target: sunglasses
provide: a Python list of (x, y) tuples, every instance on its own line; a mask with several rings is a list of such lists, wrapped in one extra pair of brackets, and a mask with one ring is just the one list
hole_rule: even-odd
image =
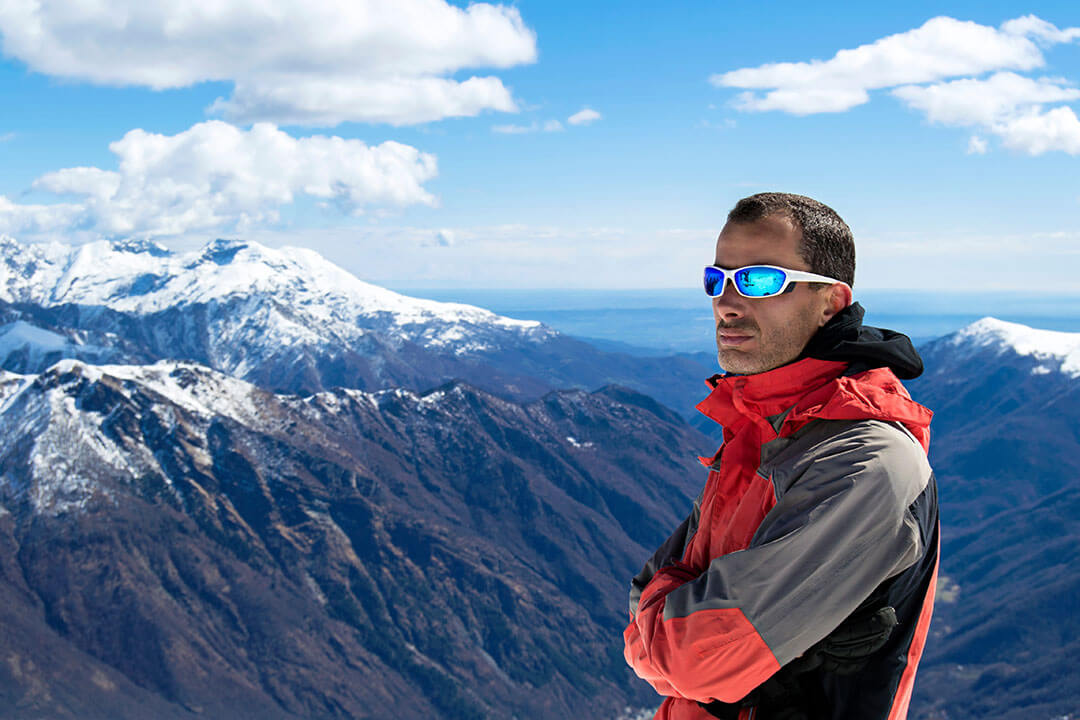
[(791, 284), (795, 282), (818, 282), (832, 284), (843, 282), (838, 280), (817, 274), (767, 265), (754, 265), (730, 270), (714, 266), (705, 266), (704, 271), (704, 287), (707, 295), (714, 297), (722, 295), (729, 278), (739, 294), (748, 298), (766, 298), (776, 296), (794, 289)]

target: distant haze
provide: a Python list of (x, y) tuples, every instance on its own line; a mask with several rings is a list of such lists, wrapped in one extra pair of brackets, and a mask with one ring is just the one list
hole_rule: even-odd
[[(398, 292), (415, 297), (472, 304), (518, 319), (537, 320), (569, 335), (635, 346), (643, 351), (680, 352), (714, 352), (712, 318), (706, 297), (697, 289), (642, 290), (531, 290), (413, 289), (397, 288)], [(912, 291), (870, 290), (856, 294), (856, 299), (867, 309), (866, 324), (902, 331), (918, 343), (948, 334), (988, 315), (1042, 329), (1080, 333), (1080, 293), (1070, 294), (1001, 292), (993, 293), (932, 293)]]

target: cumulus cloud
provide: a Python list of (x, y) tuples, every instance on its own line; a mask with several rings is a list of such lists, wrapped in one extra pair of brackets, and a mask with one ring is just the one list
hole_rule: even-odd
[(923, 86), (906, 86), (892, 90), (893, 94), (911, 107), (924, 112), (930, 121), (950, 126), (977, 127), (1000, 137), (1004, 146), (1034, 155), (1052, 151), (1061, 151), (1073, 154), (1080, 154), (1080, 129), (1074, 112), (1065, 106), (1044, 110), (1046, 104), (1080, 99), (1080, 89), (1068, 85), (1063, 79), (1047, 78), (1033, 79), (1003, 71), (983, 80), (970, 78)]
[(452, 76), (468, 68), (506, 68), (536, 60), (536, 38), (514, 7), (476, 2), (463, 9), (441, 0), (278, 0), (273, 3), (253, 3), (248, 0), (117, 0), (107, 3), (72, 3), (61, 0), (12, 0), (0, 4), (0, 29), (5, 53), (38, 72), (100, 84), (164, 89), (186, 87), (206, 81), (233, 82), (233, 94), (214, 103), (211, 110), (237, 122), (261, 121), (327, 126), (345, 121), (384, 122), (396, 125), (420, 123), (447, 117), (475, 115), (484, 110), (516, 111), (511, 93), (497, 77), (470, 77), (460, 81)]
[(1069, 28), (1062, 30), (1052, 24), (1033, 15), (1029, 15), (1007, 21), (1001, 25), (1002, 31), (1009, 34), (1029, 36), (1046, 45), (1071, 42), (1073, 40), (1080, 39), (1080, 28)]
[(908, 105), (925, 113), (930, 121), (952, 126), (989, 126), (1024, 109), (1029, 109), (1047, 103), (1080, 99), (1080, 90), (1069, 86), (1061, 79), (1041, 78), (1036, 80), (1008, 72), (1000, 72), (985, 80), (969, 78), (924, 86), (906, 86), (894, 89), (892, 93)]
[(567, 122), (572, 125), (587, 125), (602, 118), (601, 113), (587, 107), (568, 117)]
[[(1033, 14), (1007, 21), (996, 28), (946, 17), (935, 17), (914, 30), (892, 35), (854, 49), (842, 50), (826, 61), (775, 63), (713, 75), (713, 85), (747, 89), (736, 97), (736, 106), (743, 111), (778, 110), (798, 115), (845, 111), (870, 101), (870, 91), (892, 87), (891, 94), (912, 108), (923, 112), (929, 121), (948, 126), (974, 127), (999, 137), (1004, 146), (1034, 155), (1054, 150), (1077, 154), (1076, 112), (1064, 105), (1046, 110), (1046, 105), (1080, 99), (1080, 91), (1063, 78), (1032, 78), (1016, 73), (1045, 66), (1043, 48), (1080, 39), (1080, 28), (1061, 29)], [(989, 144), (979, 135), (969, 141), (968, 153), (984, 154)]]
[(302, 195), (335, 205), (346, 213), (360, 214), (369, 206), (398, 207), (436, 202), (422, 185), (437, 174), (436, 159), (409, 146), (390, 141), (371, 147), (360, 141), (324, 136), (294, 138), (270, 124), (257, 124), (246, 131), (220, 121), (209, 121), (171, 137), (135, 129), (108, 147), (118, 159), (117, 171), (88, 167), (67, 168), (41, 176), (33, 184), (34, 190), (74, 199), (51, 205), (17, 205), (0, 195), (0, 231), (42, 233), (81, 230), (112, 236), (162, 236), (234, 228), (240, 230), (278, 220), (279, 209)]
[(1033, 155), (1037, 155), (1053, 151), (1065, 152), (1071, 155), (1080, 155), (1080, 119), (1070, 107), (1059, 107), (1044, 112), (1035, 110), (1008, 119), (993, 126), (992, 131), (1001, 137), (1003, 143), (1006, 147)]
[(0, 194), (0, 234), (6, 233), (18, 236), (53, 232), (60, 228), (78, 229), (84, 224), (85, 208), (80, 205), (68, 203), (59, 203), (50, 205), (38, 204), (17, 204)]
[(868, 101), (870, 90), (1007, 69), (1030, 70), (1044, 65), (1045, 60), (1038, 46), (1029, 36), (1033, 35), (1046, 45), (1072, 37), (1078, 29), (1061, 30), (1032, 15), (1005, 23), (1000, 29), (946, 17), (931, 18), (919, 28), (889, 36), (856, 48), (840, 50), (828, 61), (774, 63), (714, 75), (710, 80), (716, 86), (768, 91), (761, 95), (749, 92), (740, 96), (738, 103), (741, 109), (751, 111), (778, 110), (800, 115), (844, 111)]

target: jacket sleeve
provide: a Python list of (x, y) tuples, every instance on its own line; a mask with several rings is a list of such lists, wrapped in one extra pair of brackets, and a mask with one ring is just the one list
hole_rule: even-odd
[(668, 686), (669, 694), (702, 701), (736, 702), (839, 625), (880, 583), (914, 564), (924, 550), (924, 541), (909, 508), (929, 481), (930, 470), (923, 451), (907, 434), (884, 422), (858, 422), (821, 440), (792, 467), (789, 477), (773, 478), (780, 498), (767, 515), (747, 549), (714, 558), (704, 572), (692, 579), (679, 578), (678, 570), (660, 569), (643, 588), (633, 622), (638, 634), (644, 665)]
[(629, 599), (630, 621), (624, 632), (624, 658), (638, 676), (650, 683), (662, 695), (679, 695), (653, 667), (645, 654), (637, 624), (634, 619), (642, 591), (654, 578), (659, 570), (684, 556), (687, 544), (696, 531), (700, 517), (701, 495), (699, 495), (691, 511), (687, 517), (666, 541), (661, 545), (647, 562), (641, 572), (632, 579)]

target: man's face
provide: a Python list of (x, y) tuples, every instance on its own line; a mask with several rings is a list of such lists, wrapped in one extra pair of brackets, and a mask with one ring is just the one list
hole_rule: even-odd
[[(828, 319), (847, 303), (836, 306), (832, 290), (815, 291), (805, 282), (792, 283), (795, 289), (770, 298), (745, 298), (728, 282), (720, 296), (711, 299), (715, 322), (719, 364), (725, 371), (740, 374), (762, 373), (788, 363), (798, 357), (809, 340)], [(801, 233), (785, 216), (775, 215), (751, 223), (727, 223), (721, 232), (716, 243), (715, 265), (727, 269), (760, 264), (781, 266), (789, 269), (811, 271), (799, 253)]]

